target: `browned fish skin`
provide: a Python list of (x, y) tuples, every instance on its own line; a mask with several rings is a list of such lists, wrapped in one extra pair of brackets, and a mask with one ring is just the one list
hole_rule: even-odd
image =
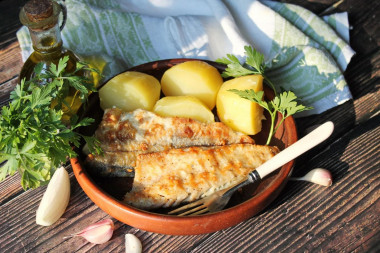
[(97, 176), (108, 177), (134, 177), (134, 168), (136, 164), (136, 158), (141, 152), (136, 151), (134, 152), (105, 152), (101, 155), (96, 155), (90, 154), (86, 157), (85, 162), (86, 167), (89, 172)]
[(118, 151), (134, 151), (157, 152), (173, 148), (181, 148), (195, 146), (213, 146), (226, 145), (236, 143), (245, 143), (254, 144), (253, 139), (246, 135), (232, 130), (222, 123), (218, 122), (208, 124), (199, 122), (191, 119), (175, 117), (161, 117), (151, 112), (139, 109), (132, 112), (124, 112), (116, 107), (105, 111), (103, 118), (95, 134), (95, 135), (101, 143), (102, 150), (111, 152)]
[(161, 152), (145, 154), (140, 154), (137, 158), (135, 170), (135, 176), (132, 190), (125, 195), (124, 201), (128, 204), (146, 210), (162, 207), (173, 207), (178, 205), (183, 202), (190, 202), (209, 195), (218, 190), (225, 188), (242, 180), (248, 175), (248, 173), (278, 153), (277, 147), (264, 146), (248, 144), (230, 144), (232, 145), (209, 147), (193, 147), (182, 149), (173, 149)]

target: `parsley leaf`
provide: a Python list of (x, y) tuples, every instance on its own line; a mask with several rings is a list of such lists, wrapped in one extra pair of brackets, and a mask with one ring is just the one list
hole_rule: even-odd
[(270, 86), (273, 90), (276, 96), (276, 91), (273, 84), (264, 74), (266, 66), (265, 67), (264, 55), (259, 52), (255, 49), (250, 46), (244, 46), (245, 51), (246, 59), (245, 63), (241, 64), (237, 57), (231, 54), (227, 54), (227, 58), (224, 57), (216, 60), (216, 62), (227, 65), (227, 67), (223, 73), (222, 72), (222, 77), (226, 78), (229, 77), (238, 77), (248, 75), (263, 75), (264, 79)]
[[(264, 91), (255, 92), (254, 90), (240, 90), (232, 89), (228, 90), (238, 95), (243, 98), (247, 99), (253, 102), (257, 103), (266, 110), (268, 111), (271, 117), (271, 125), (266, 145), (269, 145), (271, 139), (279, 127), (284, 121), (286, 118), (299, 112), (312, 109), (311, 107), (307, 107), (303, 105), (297, 103), (296, 99), (297, 99), (296, 95), (290, 91), (285, 91), (277, 96), (272, 100), (267, 102), (263, 100)], [(275, 121), (277, 113), (278, 111), (283, 115), (280, 121), (275, 128)]]
[[(22, 80), (10, 94), (12, 100), (8, 106), (1, 107), (0, 128), (0, 163), (4, 161), (4, 165), (0, 168), (0, 182), (8, 175), (12, 175), (17, 171), (21, 176), (21, 184), (24, 189), (35, 188), (47, 183), (57, 167), (66, 162), (68, 158), (77, 156), (72, 146), (79, 147), (81, 138), (87, 141), (92, 150), (101, 152), (97, 141), (91, 137), (84, 136), (74, 130), (79, 127), (90, 125), (95, 120), (88, 118), (80, 119), (75, 115), (71, 116), (69, 124), (65, 125), (62, 119), (64, 113), (62, 109), (64, 105), (70, 109), (70, 105), (64, 100), (68, 92), (68, 87), (74, 87), (80, 95), (81, 99), (85, 100), (90, 92), (95, 91), (89, 79), (84, 76), (76, 76), (72, 73), (65, 72), (68, 57), (63, 57), (57, 65), (52, 64), (49, 68), (42, 71), (42, 65), (38, 64), (35, 69), (35, 77), (28, 81)], [(84, 65), (79, 65), (76, 71), (85, 69), (92, 70)]]
[(227, 54), (227, 58), (217, 59), (216, 62), (220, 63), (225, 64), (228, 66), (224, 72), (222, 73), (222, 77), (236, 77), (253, 74), (260, 74), (259, 72), (249, 69), (246, 68), (241, 65), (237, 57), (233, 55), (229, 54)]
[(245, 46), (245, 51), (247, 56), (246, 63), (246, 64), (254, 68), (258, 73), (263, 74), (264, 74), (265, 67), (264, 62), (264, 55), (259, 53), (257, 50), (251, 47), (247, 46)]

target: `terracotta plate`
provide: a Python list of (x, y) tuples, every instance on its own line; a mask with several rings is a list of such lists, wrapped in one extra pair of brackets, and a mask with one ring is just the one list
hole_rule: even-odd
[[(291, 172), (294, 161), (289, 162), (280, 169), (263, 180), (257, 188), (247, 187), (236, 193), (232, 198), (228, 206), (222, 211), (204, 215), (188, 217), (181, 217), (165, 214), (168, 210), (145, 211), (123, 204), (120, 200), (120, 192), (114, 190), (122, 187), (123, 183), (116, 180), (113, 182), (100, 180), (89, 175), (82, 163), (83, 157), (70, 159), (74, 173), (81, 187), (91, 200), (108, 214), (124, 223), (143, 230), (164, 234), (177, 235), (192, 235), (212, 232), (233, 226), (253, 216), (261, 211), (273, 201), (279, 194), (285, 185)], [(281, 149), (288, 146), (297, 141), (297, 133), (295, 123), (292, 117), (288, 117), (285, 121), (283, 125), (277, 132), (270, 145), (276, 145)], [(194, 59), (174, 59), (152, 62), (134, 67), (130, 70), (138, 71), (153, 75), (160, 80), (163, 72), (172, 66), (185, 61), (189, 61)], [(96, 92), (90, 97), (88, 106), (82, 112), (96, 119), (96, 123), (92, 126), (82, 130), (89, 134), (93, 134), (104, 112), (100, 109), (98, 96)], [(263, 129), (260, 134), (253, 136), (257, 144), (264, 144), (268, 134), (269, 124), (268, 119), (263, 122)], [(216, 67), (219, 71), (223, 71), (224, 66), (213, 62), (207, 62)], [(274, 96), (270, 90), (266, 90), (266, 96)]]

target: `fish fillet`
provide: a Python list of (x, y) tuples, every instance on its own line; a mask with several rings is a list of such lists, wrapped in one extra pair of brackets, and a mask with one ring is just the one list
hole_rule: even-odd
[(134, 177), (134, 168), (136, 165), (136, 159), (138, 155), (146, 152), (133, 151), (135, 152), (126, 152), (120, 151), (122, 152), (105, 152), (101, 155), (88, 154), (85, 161), (85, 165), (87, 169), (91, 173), (97, 176), (106, 177)]
[(251, 144), (231, 144), (231, 145), (208, 147), (193, 147), (181, 149), (172, 149), (160, 152), (143, 154), (137, 156), (135, 171), (135, 175), (132, 190), (125, 195), (124, 201), (128, 204), (146, 210), (162, 207), (173, 207), (185, 202), (191, 202), (237, 183), (247, 177), (248, 173), (275, 155), (278, 151), (277, 147), (264, 146)]
[(226, 145), (236, 143), (248, 143), (253, 144), (254, 142), (252, 138), (239, 132), (235, 132), (221, 122), (209, 123), (202, 123), (198, 121), (186, 118), (174, 117), (162, 117), (146, 110), (138, 109), (132, 112), (124, 112), (116, 107), (105, 111), (103, 118), (98, 128), (95, 133), (96, 138), (101, 141), (101, 148), (105, 151), (113, 152), (118, 151), (143, 151), (148, 153), (153, 152), (157, 152), (174, 148), (181, 148), (195, 146), (213, 146)]

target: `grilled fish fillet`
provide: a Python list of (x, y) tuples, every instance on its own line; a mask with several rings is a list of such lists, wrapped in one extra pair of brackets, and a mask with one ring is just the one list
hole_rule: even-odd
[(90, 173), (103, 177), (134, 177), (134, 168), (136, 165), (136, 159), (138, 155), (145, 152), (134, 151), (132, 152), (105, 152), (101, 155), (96, 155), (90, 154), (86, 157), (85, 164)]
[(153, 152), (157, 152), (174, 148), (181, 148), (195, 146), (213, 146), (226, 145), (234, 143), (248, 143), (253, 144), (254, 142), (252, 138), (239, 132), (235, 132), (221, 122), (209, 123), (203, 123), (191, 119), (175, 117), (162, 117), (146, 110), (138, 109), (132, 112), (124, 112), (116, 107), (105, 111), (102, 121), (95, 133), (96, 138), (101, 141), (101, 148), (105, 151), (111, 152), (120, 151), (143, 151), (147, 153)]
[(125, 195), (124, 201), (128, 204), (146, 210), (162, 207), (173, 207), (185, 202), (190, 202), (209, 195), (216, 191), (223, 189), (237, 183), (247, 177), (248, 173), (256, 168), (267, 160), (273, 157), (278, 151), (277, 147), (264, 146), (249, 144), (231, 144), (231, 145), (208, 147), (193, 147), (182, 149), (172, 149), (160, 152), (143, 154), (137, 156), (135, 171), (135, 175), (132, 190)]

